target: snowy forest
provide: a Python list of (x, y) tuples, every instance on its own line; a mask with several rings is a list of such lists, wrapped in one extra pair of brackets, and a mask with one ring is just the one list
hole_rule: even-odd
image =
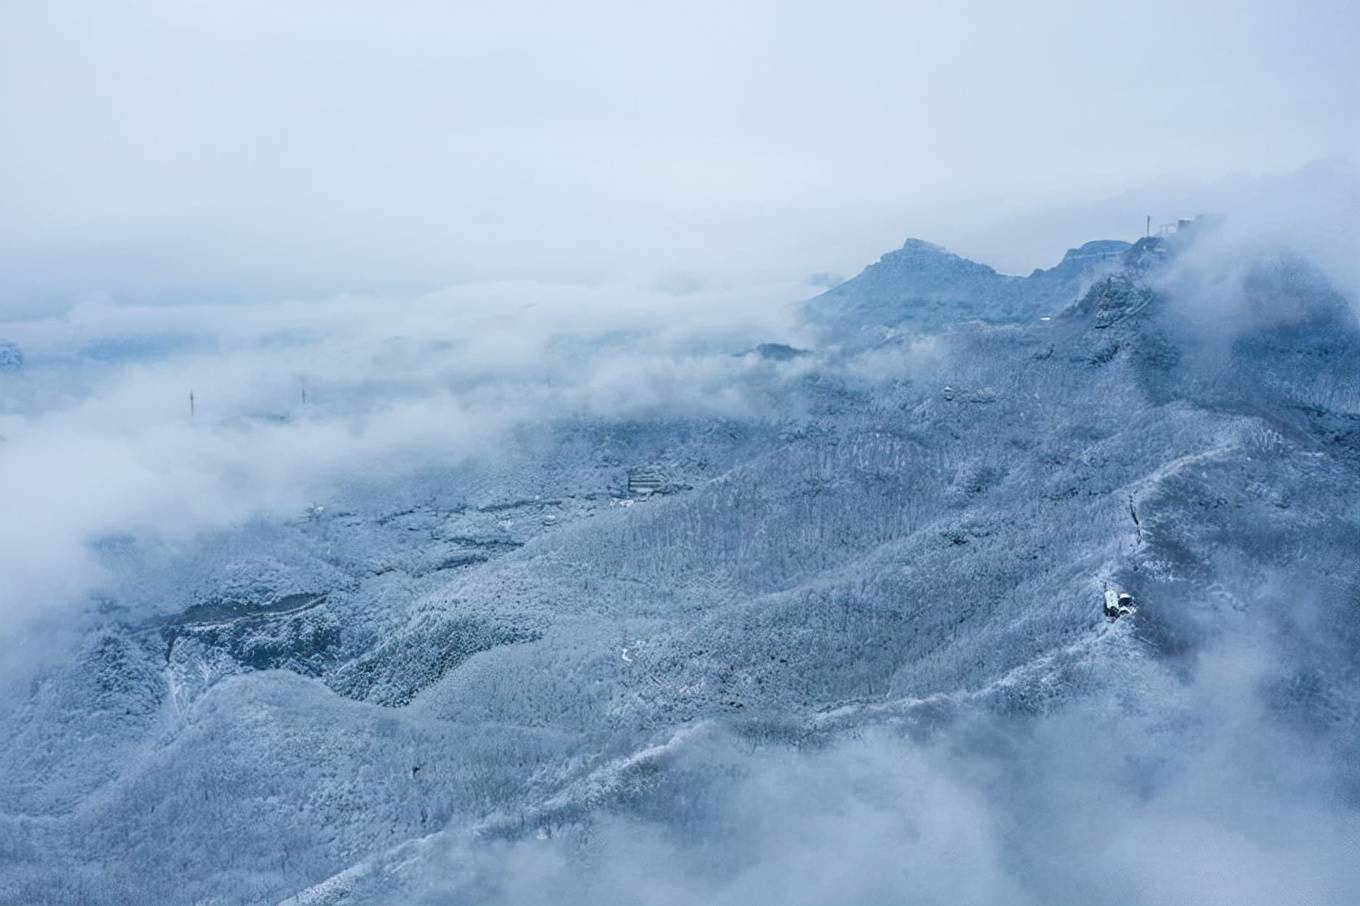
[(1360, 897), (1360, 14), (1360, 4), (1330, 0), (1146, 0), (1140, 4), (854, 2), (317, 3), (42, 0), (0, 4), (0, 906), (813, 906), (1355, 903)]

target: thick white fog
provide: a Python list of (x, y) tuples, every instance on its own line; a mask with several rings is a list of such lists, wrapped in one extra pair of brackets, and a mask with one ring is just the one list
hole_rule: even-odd
[(1135, 237), (1149, 214), (1157, 225), (1216, 206), (1256, 178), (1322, 161), (1355, 161), (1360, 139), (1354, 49), (1360, 14), (1350, 2), (1155, 2), (1123, 5), (866, 3), (840, 10), (817, 4), (455, 3), (134, 3), (112, 6), (60, 1), (4, 6), (0, 31), (0, 304), (12, 311), (61, 305), (92, 295), (174, 302), (427, 292), (450, 284), (510, 280), (724, 286), (790, 280), (825, 271), (848, 276), (908, 235), (920, 235), (1012, 273), (1051, 263), (1055, 252), (1094, 236)]

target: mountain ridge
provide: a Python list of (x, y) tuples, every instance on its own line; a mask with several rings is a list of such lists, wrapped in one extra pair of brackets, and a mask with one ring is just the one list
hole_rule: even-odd
[(827, 338), (840, 342), (865, 342), (885, 329), (938, 330), (951, 323), (976, 319), (997, 323), (1020, 322), (1047, 315), (1076, 300), (1095, 277), (1118, 266), (1132, 245), (1118, 240), (1093, 240), (1068, 251), (1054, 267), (1036, 269), (1025, 277), (999, 273), (991, 267), (963, 257), (922, 239), (910, 238), (900, 248), (887, 253), (856, 276), (804, 303), (803, 313)]

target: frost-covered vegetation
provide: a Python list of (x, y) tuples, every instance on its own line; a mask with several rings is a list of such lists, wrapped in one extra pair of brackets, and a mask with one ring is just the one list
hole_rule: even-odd
[[(276, 439), (299, 424), (346, 452), (287, 506), (251, 506), (168, 533), (141, 520), (121, 531), (99, 522), (83, 553), (93, 567), (72, 629), (6, 675), (0, 748), (0, 901), (22, 903), (487, 902), (491, 903), (1341, 901), (1360, 887), (1354, 848), (1360, 823), (1360, 335), (1353, 305), (1305, 261), (1281, 254), (1233, 261), (1235, 279), (1210, 281), (1190, 235), (1083, 245), (1052, 269), (1015, 279), (916, 241), (797, 310), (801, 320), (759, 347), (707, 330), (700, 342), (629, 324), (602, 337), (553, 336), (493, 383), (476, 370), (477, 345), (465, 337), (430, 338), (418, 361), (441, 361), (440, 388), (457, 406), (409, 409), (414, 420), (461, 414), (450, 433), (510, 410), (474, 445), (423, 424), (420, 445), (392, 447), (326, 427), (357, 406), (384, 431), (392, 402), (419, 380), (399, 322), (374, 350), (278, 333), (270, 342), (332, 356), (332, 371), (311, 380), (312, 412), (234, 414), (210, 430), (290, 455)], [(5, 417), (23, 429), (71, 402), (40, 383), (96, 381), (72, 352), (0, 374), (12, 392)], [(1133, 595), (1137, 609), (1111, 621), (1102, 609), (1107, 589)], [(629, 492), (629, 470), (658, 476), (655, 490)], [(377, 368), (347, 376), (347, 350)]]

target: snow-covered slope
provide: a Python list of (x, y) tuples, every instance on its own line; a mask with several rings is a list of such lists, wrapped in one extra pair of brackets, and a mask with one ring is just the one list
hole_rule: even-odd
[[(76, 654), (6, 692), (0, 753), (0, 897), (4, 902), (537, 902), (554, 888), (563, 900), (668, 902), (739, 897), (741, 871), (714, 868), (736, 886), (688, 887), (673, 896), (568, 886), (515, 888), (513, 878), (539, 871), (501, 857), (537, 840), (572, 840), (554, 866), (610, 864), (610, 828), (621, 816), (678, 838), (725, 839), (743, 853), (763, 829), (718, 808), (714, 796), (774, 800), (724, 783), (773, 770), (749, 760), (759, 747), (788, 754), (774, 775), (811, 785), (866, 769), (849, 741), (870, 733), (993, 753), (1006, 774), (1035, 755), (996, 728), (1041, 727), (1107, 698), (1135, 717), (1138, 741), (1111, 755), (1115, 795), (1152, 803), (1179, 741), (1196, 743), (1196, 666), (1241, 639), (1264, 640), (1274, 657), (1252, 677), (1253, 714), (1321, 754), (1339, 828), (1355, 829), (1356, 743), (1360, 720), (1360, 374), (1360, 336), (1352, 309), (1313, 272), (1292, 259), (1258, 261), (1213, 331), (1174, 274), (1179, 249), (1160, 241), (1087, 243), (1050, 270), (1014, 279), (914, 240), (807, 307), (829, 342), (809, 356), (776, 356), (769, 367), (795, 369), (761, 418), (621, 420), (572, 418), (523, 430), (497, 459), (350, 484), (290, 522), (252, 522), (183, 551), (110, 538), (101, 551), (113, 578)], [(953, 887), (978, 899), (1138, 898), (1157, 886), (1080, 887), (1090, 876), (1020, 842), (1000, 864), (1001, 888)], [(1101, 610), (1107, 587), (1133, 594), (1137, 612), (1109, 623)], [(1316, 875), (1324, 899), (1349, 869), (1329, 862)], [(1022, 801), (1038, 768), (1003, 782)], [(658, 491), (630, 491), (629, 474), (657, 476)], [(891, 886), (850, 899), (893, 899)], [(1172, 739), (1169, 749), (1143, 749), (1150, 737)]]

